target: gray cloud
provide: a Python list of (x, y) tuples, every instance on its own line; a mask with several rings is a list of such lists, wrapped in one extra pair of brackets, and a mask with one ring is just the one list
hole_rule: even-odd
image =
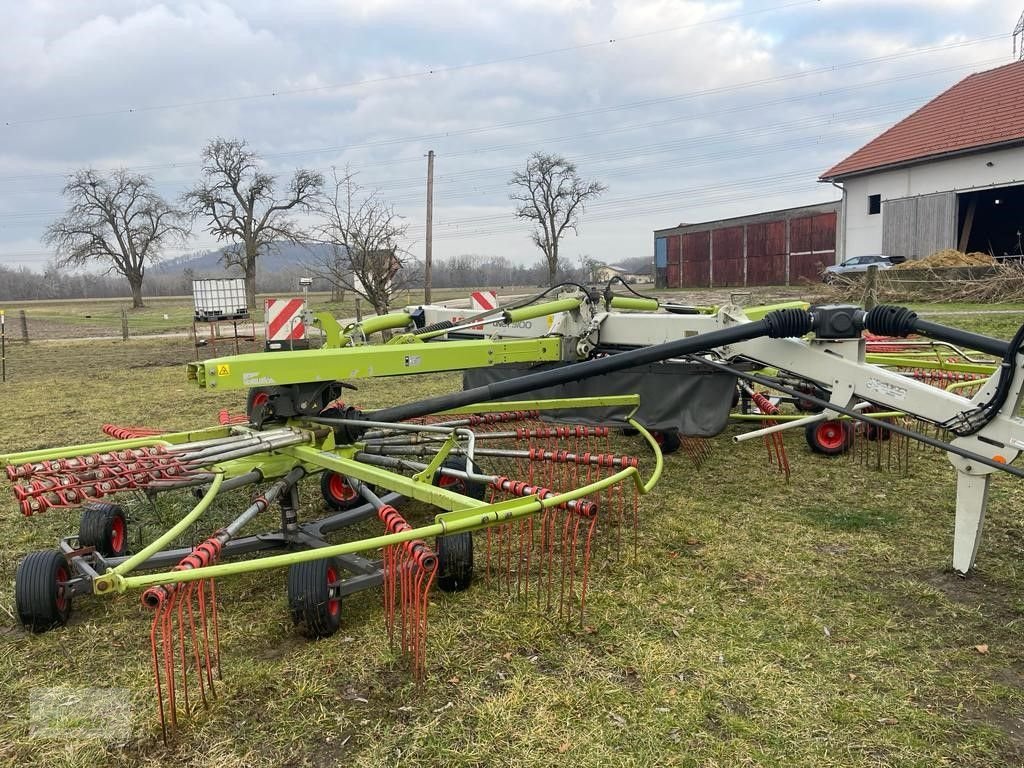
[[(0, 47), (0, 79), (5, 97), (0, 112), (0, 264), (45, 261), (37, 235), (60, 208), (61, 174), (82, 166), (146, 168), (164, 194), (174, 197), (196, 177), (200, 148), (211, 135), (243, 136), (265, 155), (272, 171), (351, 164), (364, 182), (395, 200), (422, 242), (424, 153), (437, 150), (436, 253), (496, 253), (527, 262), (537, 258), (524, 230), (513, 221), (504, 184), (533, 148), (578, 156), (581, 172), (605, 180), (611, 191), (585, 215), (581, 233), (565, 250), (611, 261), (650, 252), (653, 227), (830, 198), (834, 191), (815, 183), (816, 174), (967, 72), (1009, 60), (1009, 38), (820, 72), (818, 68), (1009, 31), (1019, 9), (1008, 0), (985, 4), (984, 18), (968, 3), (935, 3), (928, 14), (913, 0), (886, 2), (866, 15), (845, 0), (832, 0), (756, 14), (784, 2), (718, 2), (522, 0), (507, 3), (297, 0), (286, 7), (273, 2), (150, 3), (104, 2), (102, 14), (86, 3), (24, 3), (5, 17), (11, 44)], [(618, 41), (542, 56), (514, 57), (554, 48), (577, 46), (612, 38)], [(489, 61), (496, 63), (453, 70), (448, 67)], [(701, 97), (666, 100), (698, 91)]]

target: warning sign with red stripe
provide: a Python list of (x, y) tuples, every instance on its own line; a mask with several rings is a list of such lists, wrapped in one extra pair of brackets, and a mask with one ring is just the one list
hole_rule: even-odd
[(265, 321), (267, 341), (283, 341), (305, 339), (305, 329), (303, 321), (303, 313), (305, 309), (305, 301), (299, 298), (283, 299), (277, 299), (267, 298), (265, 302)]
[(495, 293), (491, 291), (473, 291), (470, 297), (472, 309), (478, 311), (490, 310), (498, 308), (498, 301)]

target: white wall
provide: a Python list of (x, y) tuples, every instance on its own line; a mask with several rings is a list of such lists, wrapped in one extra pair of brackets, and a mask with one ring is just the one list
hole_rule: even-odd
[(856, 177), (843, 183), (844, 190), (841, 243), (837, 253), (838, 260), (863, 255), (880, 254), (882, 250), (882, 214), (868, 215), (868, 196), (880, 193), (882, 200), (927, 194), (944, 191), (965, 191), (1024, 182), (1024, 146), (1015, 148), (984, 152)]

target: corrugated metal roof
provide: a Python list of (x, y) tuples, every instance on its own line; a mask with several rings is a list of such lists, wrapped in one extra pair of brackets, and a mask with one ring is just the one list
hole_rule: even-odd
[(657, 230), (653, 231), (656, 238), (688, 231), (698, 231), (778, 219), (784, 219), (829, 212), (838, 212), (841, 205), (841, 200), (831, 201), (737, 216), (728, 218), (691, 223), (685, 223), (672, 227)]
[(968, 76), (821, 175), (821, 180), (830, 180), (878, 169), (971, 150), (1024, 141), (1024, 60)]

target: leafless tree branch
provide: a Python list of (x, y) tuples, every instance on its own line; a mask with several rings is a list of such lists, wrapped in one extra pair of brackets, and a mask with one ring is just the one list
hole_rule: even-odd
[(183, 200), (193, 219), (206, 218), (206, 230), (218, 239), (232, 244), (224, 253), (225, 266), (237, 265), (243, 269), (249, 306), (255, 309), (257, 259), (278, 241), (301, 242), (308, 234), (294, 221), (287, 216), (288, 212), (310, 210), (323, 185), (323, 175), (317, 172), (303, 169), (296, 170), (285, 191), (279, 195), (275, 193), (276, 177), (261, 171), (259, 156), (241, 139), (215, 138), (207, 145), (203, 153), (202, 182), (184, 195)]
[(514, 188), (509, 197), (516, 203), (515, 215), (533, 224), (532, 240), (542, 251), (548, 266), (550, 285), (556, 282), (559, 265), (559, 243), (567, 230), (578, 231), (578, 222), (587, 202), (601, 195), (608, 187), (597, 181), (586, 182), (579, 177), (575, 164), (561, 156), (536, 152), (528, 159), (525, 170), (515, 172), (509, 183)]
[(347, 168), (342, 172), (332, 170), (333, 186), (318, 198), (314, 207), (322, 221), (314, 228), (313, 239), (330, 246), (329, 252), (311, 259), (306, 265), (313, 274), (327, 280), (340, 291), (349, 290), (366, 299), (379, 315), (388, 312), (394, 295), (405, 286), (409, 273), (405, 268), (410, 258), (405, 242), (408, 226), (391, 205), (380, 199), (375, 192), (365, 190), (356, 183), (354, 174)]
[(168, 244), (185, 242), (189, 233), (186, 214), (171, 206), (156, 193), (149, 177), (122, 169), (104, 175), (92, 169), (83, 169), (70, 176), (62, 192), (71, 204), (64, 216), (50, 224), (41, 241), (56, 250), (58, 268), (79, 268), (95, 262), (107, 265), (109, 273), (118, 273), (127, 279), (131, 288), (134, 307), (143, 307), (141, 291), (147, 265), (160, 260), (162, 248)]

